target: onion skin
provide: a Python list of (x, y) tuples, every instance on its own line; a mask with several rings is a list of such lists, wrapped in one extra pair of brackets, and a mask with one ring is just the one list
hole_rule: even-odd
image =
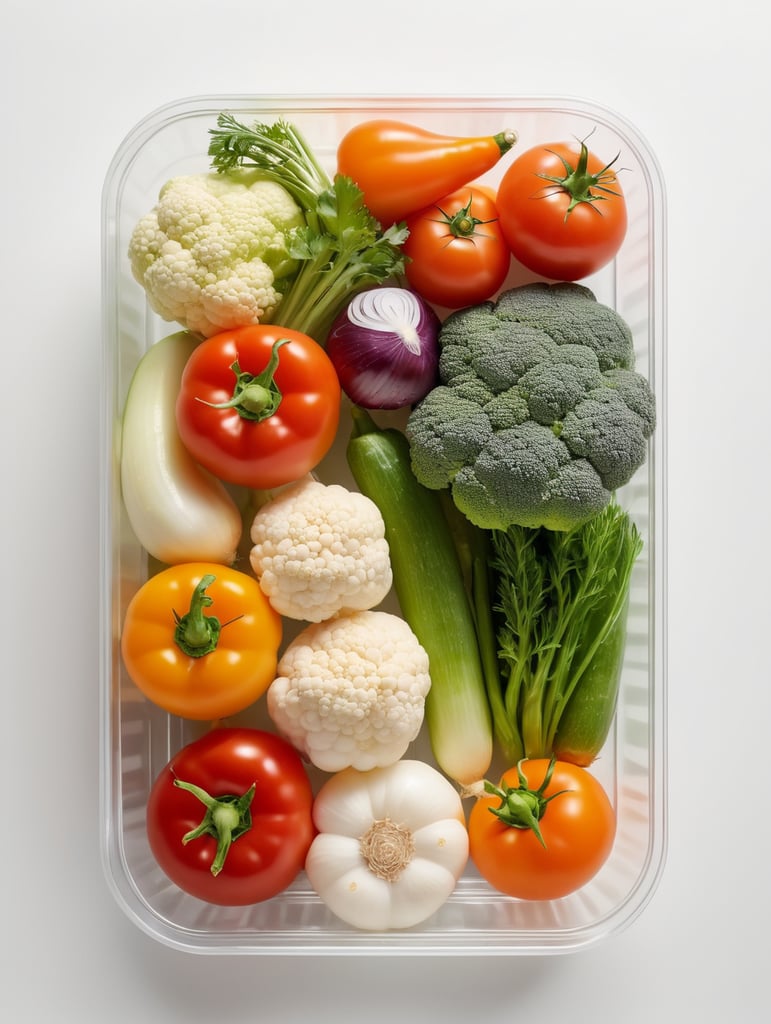
[(325, 343), (326, 351), (336, 370), (343, 390), (353, 402), (366, 409), (399, 409), (420, 401), (438, 383), (439, 332), (441, 321), (433, 308), (421, 296), (409, 289), (388, 286), (366, 290), (356, 295), (335, 320)]

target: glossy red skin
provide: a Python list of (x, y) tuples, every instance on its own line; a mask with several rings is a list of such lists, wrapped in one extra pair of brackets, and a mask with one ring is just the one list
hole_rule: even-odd
[[(575, 281), (597, 272), (614, 258), (621, 246), (627, 231), (627, 209), (623, 191), (616, 175), (610, 169), (605, 185), (619, 194), (597, 202), (577, 204), (566, 218), (570, 198), (566, 192), (539, 178), (539, 174), (564, 177), (565, 171), (559, 153), (575, 168), (581, 145), (577, 142), (540, 145), (524, 152), (510, 164), (499, 184), (496, 199), (502, 230), (513, 255), (520, 263), (535, 273), (550, 279)], [(589, 173), (598, 174), (606, 163), (590, 152), (587, 167)]]
[[(495, 888), (506, 895), (529, 900), (550, 900), (566, 896), (588, 883), (607, 860), (615, 841), (616, 819), (609, 798), (596, 778), (580, 766), (557, 761), (544, 797), (558, 794), (548, 805), (539, 825), (545, 844), (544, 849), (532, 830), (513, 827), (504, 823), (488, 810), (491, 806), (500, 807), (498, 796), (481, 796), (471, 809), (468, 823), (471, 858), (482, 876)], [(549, 759), (525, 760), (522, 766), (530, 789), (537, 790), (544, 780), (549, 764)], [(513, 787), (517, 787), (517, 770), (513, 768), (504, 773), (503, 779)]]
[[(321, 346), (303, 333), (269, 325), (252, 325), (222, 332), (203, 341), (192, 353), (183, 373), (176, 409), (177, 425), (182, 442), (198, 463), (219, 479), (255, 489), (268, 489), (286, 484), (312, 470), (326, 454), (334, 441), (339, 422), (341, 390), (335, 369)], [(268, 364), (275, 341), (287, 337), (290, 343), (281, 347), (274, 379), (283, 396), (277, 411), (259, 422), (242, 418), (235, 409), (215, 409), (205, 403), (221, 404), (232, 397), (236, 378), (230, 366), (237, 360), (241, 370), (258, 376)]]
[[(405, 273), (410, 285), (428, 301), (453, 309), (476, 304), (486, 300), (500, 289), (508, 273), (511, 261), (511, 252), (500, 225), (496, 205), (487, 191), (471, 186), (463, 186), (407, 220), (409, 235), (402, 249), (408, 258)], [(447, 221), (467, 207), (471, 216), (482, 222), (475, 227), (471, 235), (457, 235), (451, 229)]]
[[(283, 891), (299, 873), (315, 833), (312, 821), (312, 788), (299, 754), (286, 741), (266, 731), (246, 728), (215, 728), (177, 753), (159, 775), (151, 790), (147, 807), (147, 831), (151, 849), (161, 869), (179, 888), (208, 903), (231, 906), (247, 905), (267, 900)], [(217, 846), (215, 839), (207, 834), (183, 844), (182, 837), (200, 824), (207, 808), (194, 794), (173, 785), (174, 777), (201, 787), (213, 797), (244, 794), (254, 782), (257, 788), (251, 805), (252, 827), (231, 844), (223, 868), (215, 878), (210, 870)]]

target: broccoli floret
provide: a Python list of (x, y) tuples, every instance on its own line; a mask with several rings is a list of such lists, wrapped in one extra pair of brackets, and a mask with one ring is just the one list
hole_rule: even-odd
[(431, 489), (442, 489), (465, 466), (474, 462), (494, 436), (492, 424), (483, 405), (458, 393), (462, 388), (454, 389), (440, 386), (432, 390), (420, 405), (421, 443), (411, 449), (413, 470), (420, 481)]
[(577, 522), (600, 511), (608, 503), (610, 496), (593, 467), (586, 459), (574, 459), (549, 427), (529, 420), (519, 426), (494, 433), (472, 464), (462, 467), (454, 477), (452, 494), (457, 507), (473, 522), (482, 527), (505, 529), (514, 522), (525, 527), (567, 530)]
[(612, 308), (599, 303), (590, 289), (580, 284), (567, 282), (551, 285), (539, 283), (509, 290), (500, 296), (495, 310), (498, 320), (517, 323), (544, 333), (561, 345), (575, 343), (591, 349), (596, 355), (602, 370), (619, 368), (631, 370), (634, 366), (634, 349), (632, 333), (629, 327)]
[(656, 419), (655, 399), (646, 379), (634, 370), (633, 338), (628, 324), (612, 309), (599, 303), (587, 287), (572, 283), (536, 283), (505, 291), (496, 303), (488, 302), (455, 312), (447, 318), (440, 331), (440, 383), (412, 410), (406, 425), (414, 474), (423, 485), (433, 489), (450, 488), (455, 505), (478, 527), (504, 530), (511, 525), (566, 531), (590, 518), (607, 505), (614, 491), (628, 482), (645, 460)]

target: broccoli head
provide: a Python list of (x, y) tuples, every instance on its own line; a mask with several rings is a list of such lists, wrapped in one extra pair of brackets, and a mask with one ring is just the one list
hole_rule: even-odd
[(494, 302), (488, 302), (454, 312), (445, 320), (440, 333), (439, 384), (411, 411), (406, 427), (414, 473), (420, 482), (431, 489), (450, 487), (455, 505), (479, 528), (504, 529), (511, 525), (567, 531), (605, 508), (614, 491), (628, 482), (647, 457), (647, 442), (655, 427), (655, 399), (647, 380), (635, 370), (631, 328), (613, 309), (598, 302), (588, 287), (574, 283), (535, 283), (507, 290)]

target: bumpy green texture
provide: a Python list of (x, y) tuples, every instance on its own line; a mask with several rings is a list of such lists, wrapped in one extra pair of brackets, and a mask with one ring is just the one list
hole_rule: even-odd
[(454, 503), (473, 523), (482, 528), (504, 530), (513, 525), (566, 531), (596, 515), (645, 461), (656, 418), (655, 398), (645, 377), (635, 371), (633, 340), (629, 325), (613, 309), (598, 302), (588, 287), (574, 283), (535, 283), (508, 290), (492, 301), (457, 311), (446, 319), (440, 333), (440, 383), (412, 410), (406, 426), (413, 471), (423, 485), (436, 490), (450, 487)]

